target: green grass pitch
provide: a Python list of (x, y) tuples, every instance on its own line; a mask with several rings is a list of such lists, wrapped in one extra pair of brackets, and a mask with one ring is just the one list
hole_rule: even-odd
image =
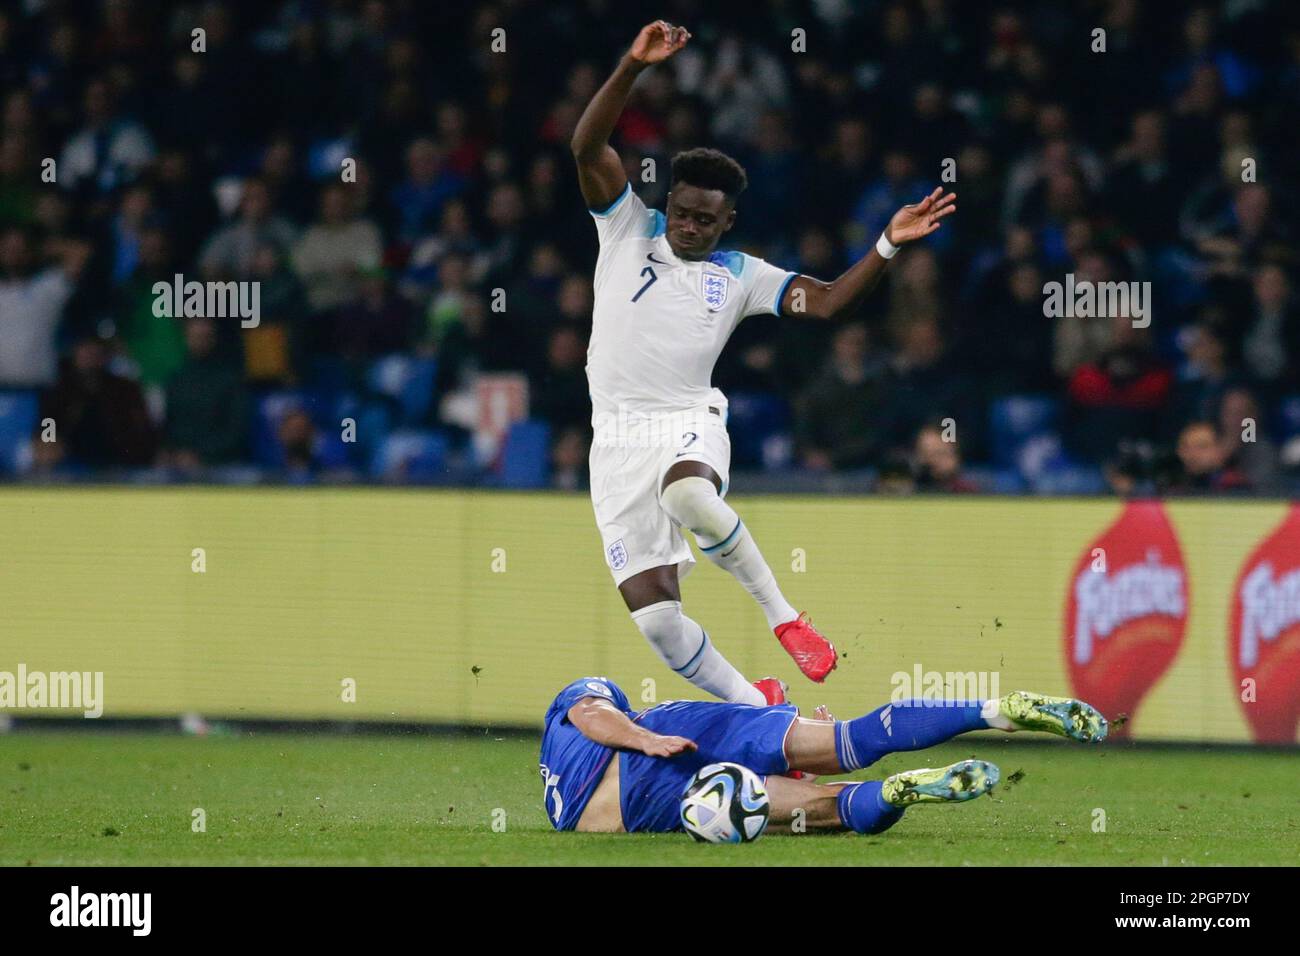
[[(939, 765), (974, 754), (1000, 764), (1005, 781), (993, 795), (961, 806), (915, 806), (890, 832), (870, 838), (847, 834), (769, 835), (749, 847), (698, 846), (683, 834), (591, 835), (552, 832), (541, 810), (536, 738), (488, 732), (462, 735), (249, 733), (205, 739), (166, 734), (26, 730), (0, 737), (0, 865), (259, 865), (263, 864), (468, 865), (588, 864), (975, 865), (1294, 865), (1300, 862), (1300, 805), (1294, 800), (1295, 754), (1243, 750), (1096, 748), (971, 737), (920, 753), (893, 755), (857, 778), (878, 777), (910, 767)], [(207, 832), (193, 832), (194, 810), (204, 810)], [(1105, 832), (1093, 832), (1097, 809), (1106, 812)]]

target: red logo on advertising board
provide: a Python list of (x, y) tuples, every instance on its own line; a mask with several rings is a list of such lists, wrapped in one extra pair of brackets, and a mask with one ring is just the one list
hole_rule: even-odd
[(1118, 519), (1095, 541), (1085, 549), (1074, 569), (1065, 608), (1065, 650), (1074, 694), (1099, 708), (1113, 723), (1120, 714), (1128, 714), (1131, 720), (1112, 731), (1112, 736), (1128, 736), (1137, 706), (1172, 662), (1184, 638), (1189, 604), (1185, 567), (1177, 539), (1160, 501), (1129, 502)]
[[(1257, 547), (1244, 564), (1235, 585), (1229, 621), (1231, 665), (1237, 681), (1238, 695), (1255, 740), (1261, 743), (1294, 743), (1300, 710), (1300, 506), (1292, 505), (1282, 523)], [(1248, 678), (1254, 685), (1242, 686)]]

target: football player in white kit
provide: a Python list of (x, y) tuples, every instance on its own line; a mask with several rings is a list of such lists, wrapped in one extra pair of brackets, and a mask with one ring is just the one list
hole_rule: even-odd
[(580, 118), (571, 141), (583, 196), (595, 221), (600, 247), (594, 278), (595, 305), (586, 368), (593, 407), (594, 438), (590, 455), (591, 495), (607, 563), (635, 623), (668, 666), (700, 688), (726, 701), (759, 704), (783, 703), (785, 686), (772, 677), (750, 684), (712, 644), (703, 627), (682, 613), (679, 580), (695, 562), (681, 529), (691, 530), (702, 553), (736, 578), (758, 602), (778, 640), (808, 678), (821, 683), (837, 663), (836, 649), (784, 598), (772, 572), (739, 516), (726, 502), (730, 457), (726, 396), (710, 384), (713, 367), (732, 331), (745, 316), (764, 313), (830, 319), (849, 311), (877, 282), (900, 245), (933, 233), (955, 208), (955, 196), (938, 190), (895, 214), (874, 250), (831, 283), (795, 274), (738, 251), (717, 251), (720, 238), (735, 222), (735, 200), (746, 185), (745, 171), (731, 157), (712, 149), (692, 149), (674, 156), (666, 213), (648, 209), (632, 190), (618, 153), (608, 143), (637, 75), (681, 50), (690, 38), (688, 30), (659, 21), (646, 25)]

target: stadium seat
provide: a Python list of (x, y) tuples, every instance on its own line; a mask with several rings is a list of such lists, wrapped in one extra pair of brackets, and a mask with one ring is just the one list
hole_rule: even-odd
[(1018, 466), (1021, 450), (1031, 439), (1056, 432), (1060, 416), (1060, 404), (1052, 397), (1033, 395), (1016, 395), (997, 399), (990, 405), (990, 434), (994, 463), (1001, 468)]
[(340, 393), (348, 391), (355, 384), (348, 362), (343, 359), (331, 356), (315, 356), (308, 361), (307, 380), (308, 387), (313, 390), (320, 389)]
[(1285, 441), (1300, 434), (1300, 395), (1293, 395), (1285, 398), (1279, 403), (1275, 419), (1277, 436), (1280, 441)]
[(354, 446), (358, 463), (372, 460), (377, 450), (393, 428), (392, 414), (389, 408), (383, 404), (375, 402), (358, 403), (350, 416), (356, 421), (356, 442)]
[(372, 364), (367, 377), (367, 385), (376, 394), (385, 396), (396, 403), (400, 421), (403, 425), (417, 425), (422, 422), (432, 403), (437, 369), (436, 360), (399, 354), (394, 354), (378, 359)]
[(1041, 433), (1026, 440), (1017, 450), (1015, 464), (1020, 474), (1026, 481), (1031, 483), (1044, 473), (1071, 465), (1060, 438), (1056, 433)]
[(1065, 465), (1045, 470), (1030, 481), (1031, 489), (1035, 494), (1063, 496), (1094, 495), (1106, 493), (1108, 486), (1101, 469), (1091, 466)]
[(356, 148), (346, 136), (332, 138), (321, 138), (310, 143), (307, 152), (307, 166), (309, 174), (316, 181), (337, 177), (340, 165), (346, 157), (354, 154)]
[(545, 422), (533, 420), (518, 421), (511, 426), (504, 442), (499, 469), (500, 486), (508, 488), (524, 489), (547, 487), (549, 479), (550, 426)]
[(445, 480), (448, 440), (441, 432), (400, 428), (386, 435), (379, 445), (371, 463), (370, 476), (376, 480), (421, 483), (430, 483)]
[(963, 469), (963, 475), (976, 485), (980, 492), (990, 494), (1018, 494), (1026, 491), (1026, 483), (1017, 469), (972, 467)]
[(350, 417), (354, 418), (361, 405), (359, 397), (351, 392), (323, 386), (313, 386), (304, 391), (306, 402), (305, 409), (319, 429), (336, 432), (341, 431), (343, 419)]
[(790, 408), (781, 396), (765, 392), (740, 392), (730, 395), (727, 426), (732, 441), (732, 467), (738, 469), (762, 468), (780, 462), (780, 443), (769, 440), (789, 432)]
[[(267, 393), (256, 399), (252, 426), (251, 445), (255, 463), (262, 468), (277, 470), (285, 467), (283, 450), (278, 437), (280, 425), (286, 415), (299, 408), (312, 418), (318, 433), (316, 452), (321, 466), (327, 468), (342, 468), (350, 463), (349, 443), (343, 442), (341, 422), (346, 417), (355, 417), (358, 446), (362, 434), (368, 432), (355, 412), (359, 405), (354, 396), (340, 395), (326, 390), (314, 389), (305, 391), (286, 390)], [(376, 439), (389, 429), (385, 418), (376, 427)]]
[(18, 474), (30, 466), (30, 440), (38, 421), (39, 401), (36, 391), (0, 391), (0, 474)]
[(260, 467), (276, 469), (283, 467), (284, 462), (278, 434), (280, 424), (289, 412), (300, 408), (304, 409), (308, 406), (302, 394), (295, 391), (273, 391), (255, 399), (250, 443), (254, 461)]

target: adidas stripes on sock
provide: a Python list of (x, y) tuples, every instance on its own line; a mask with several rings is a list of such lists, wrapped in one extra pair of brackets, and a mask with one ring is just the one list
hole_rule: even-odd
[(911, 699), (881, 707), (864, 716), (852, 720), (835, 722), (836, 752), (841, 766), (846, 772), (867, 767), (889, 753), (924, 749), (946, 741), (962, 733), (990, 727), (988, 721), (981, 716), (983, 701), (934, 702), (917, 699)]
[(842, 788), (837, 796), (837, 808), (841, 822), (846, 828), (861, 834), (876, 834), (888, 829), (901, 819), (904, 809), (889, 805), (883, 798), (881, 781), (867, 781), (848, 785)]

